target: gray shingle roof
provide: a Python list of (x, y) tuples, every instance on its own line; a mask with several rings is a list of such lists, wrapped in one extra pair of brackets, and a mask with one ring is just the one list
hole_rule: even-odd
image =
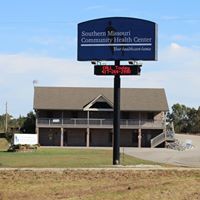
[[(86, 105), (100, 95), (104, 95), (107, 99), (113, 102), (113, 88), (97, 88), (65, 87), (34, 87), (34, 109), (38, 110), (39, 109), (65, 110), (82, 110), (85, 105)], [(121, 88), (121, 110), (126, 111), (168, 111), (168, 106), (167, 101), (164, 89), (150, 89), (144, 88), (146, 89), (136, 88)]]

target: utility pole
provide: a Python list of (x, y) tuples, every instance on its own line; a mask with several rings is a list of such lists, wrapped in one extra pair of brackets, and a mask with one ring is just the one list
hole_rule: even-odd
[(8, 119), (7, 106), (7, 100), (5, 105), (6, 107), (5, 120), (5, 133), (7, 133), (8, 129)]

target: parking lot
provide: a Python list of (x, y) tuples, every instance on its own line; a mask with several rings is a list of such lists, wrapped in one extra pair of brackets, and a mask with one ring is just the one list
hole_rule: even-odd
[(126, 154), (137, 157), (142, 159), (154, 161), (156, 162), (169, 164), (181, 166), (192, 167), (200, 167), (200, 136), (188, 135), (180, 134), (176, 134), (176, 136), (175, 136), (179, 141), (184, 143), (187, 140), (191, 140), (194, 147), (192, 149), (188, 149), (181, 151), (176, 150), (172, 149), (160, 148), (127, 148), (121, 149), (122, 152), (123, 150)]

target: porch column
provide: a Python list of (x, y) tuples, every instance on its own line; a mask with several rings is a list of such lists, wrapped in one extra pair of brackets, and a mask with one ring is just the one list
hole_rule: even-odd
[(138, 130), (138, 148), (141, 148), (141, 142), (142, 138), (141, 129), (140, 127)]
[(39, 144), (39, 129), (40, 128), (36, 127), (37, 140), (37, 144)]
[(163, 131), (165, 134), (165, 148), (167, 145), (167, 134), (166, 136), (167, 132), (166, 121), (166, 114), (164, 111), (163, 114), (164, 117), (163, 122), (164, 124)]
[(61, 129), (61, 135), (60, 142), (60, 146), (63, 147), (63, 133), (64, 131), (62, 127)]
[(89, 147), (90, 145), (90, 130), (91, 129), (87, 128), (86, 137), (86, 146)]
[(90, 130), (89, 125), (90, 127), (89, 118), (90, 118), (89, 113), (89, 109), (87, 112), (87, 126), (86, 139), (86, 147), (89, 147), (90, 145)]
[(61, 123), (63, 126), (63, 117), (64, 115), (62, 110), (61, 117)]
[(112, 129), (111, 133), (112, 131), (112, 148), (114, 144), (114, 130)]
[(139, 119), (139, 123), (138, 136), (138, 148), (141, 148), (142, 135), (141, 132), (141, 112), (139, 112), (139, 117), (138, 115)]

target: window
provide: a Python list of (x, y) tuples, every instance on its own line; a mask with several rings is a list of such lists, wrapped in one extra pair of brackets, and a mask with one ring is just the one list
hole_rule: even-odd
[(71, 112), (72, 118), (78, 118), (78, 112), (77, 111), (73, 111)]
[(106, 102), (96, 102), (89, 108), (96, 108), (109, 109), (107, 108), (111, 109), (112, 107)]
[(147, 119), (149, 120), (153, 120), (154, 118), (154, 113), (153, 112), (149, 112), (148, 114), (147, 112)]

